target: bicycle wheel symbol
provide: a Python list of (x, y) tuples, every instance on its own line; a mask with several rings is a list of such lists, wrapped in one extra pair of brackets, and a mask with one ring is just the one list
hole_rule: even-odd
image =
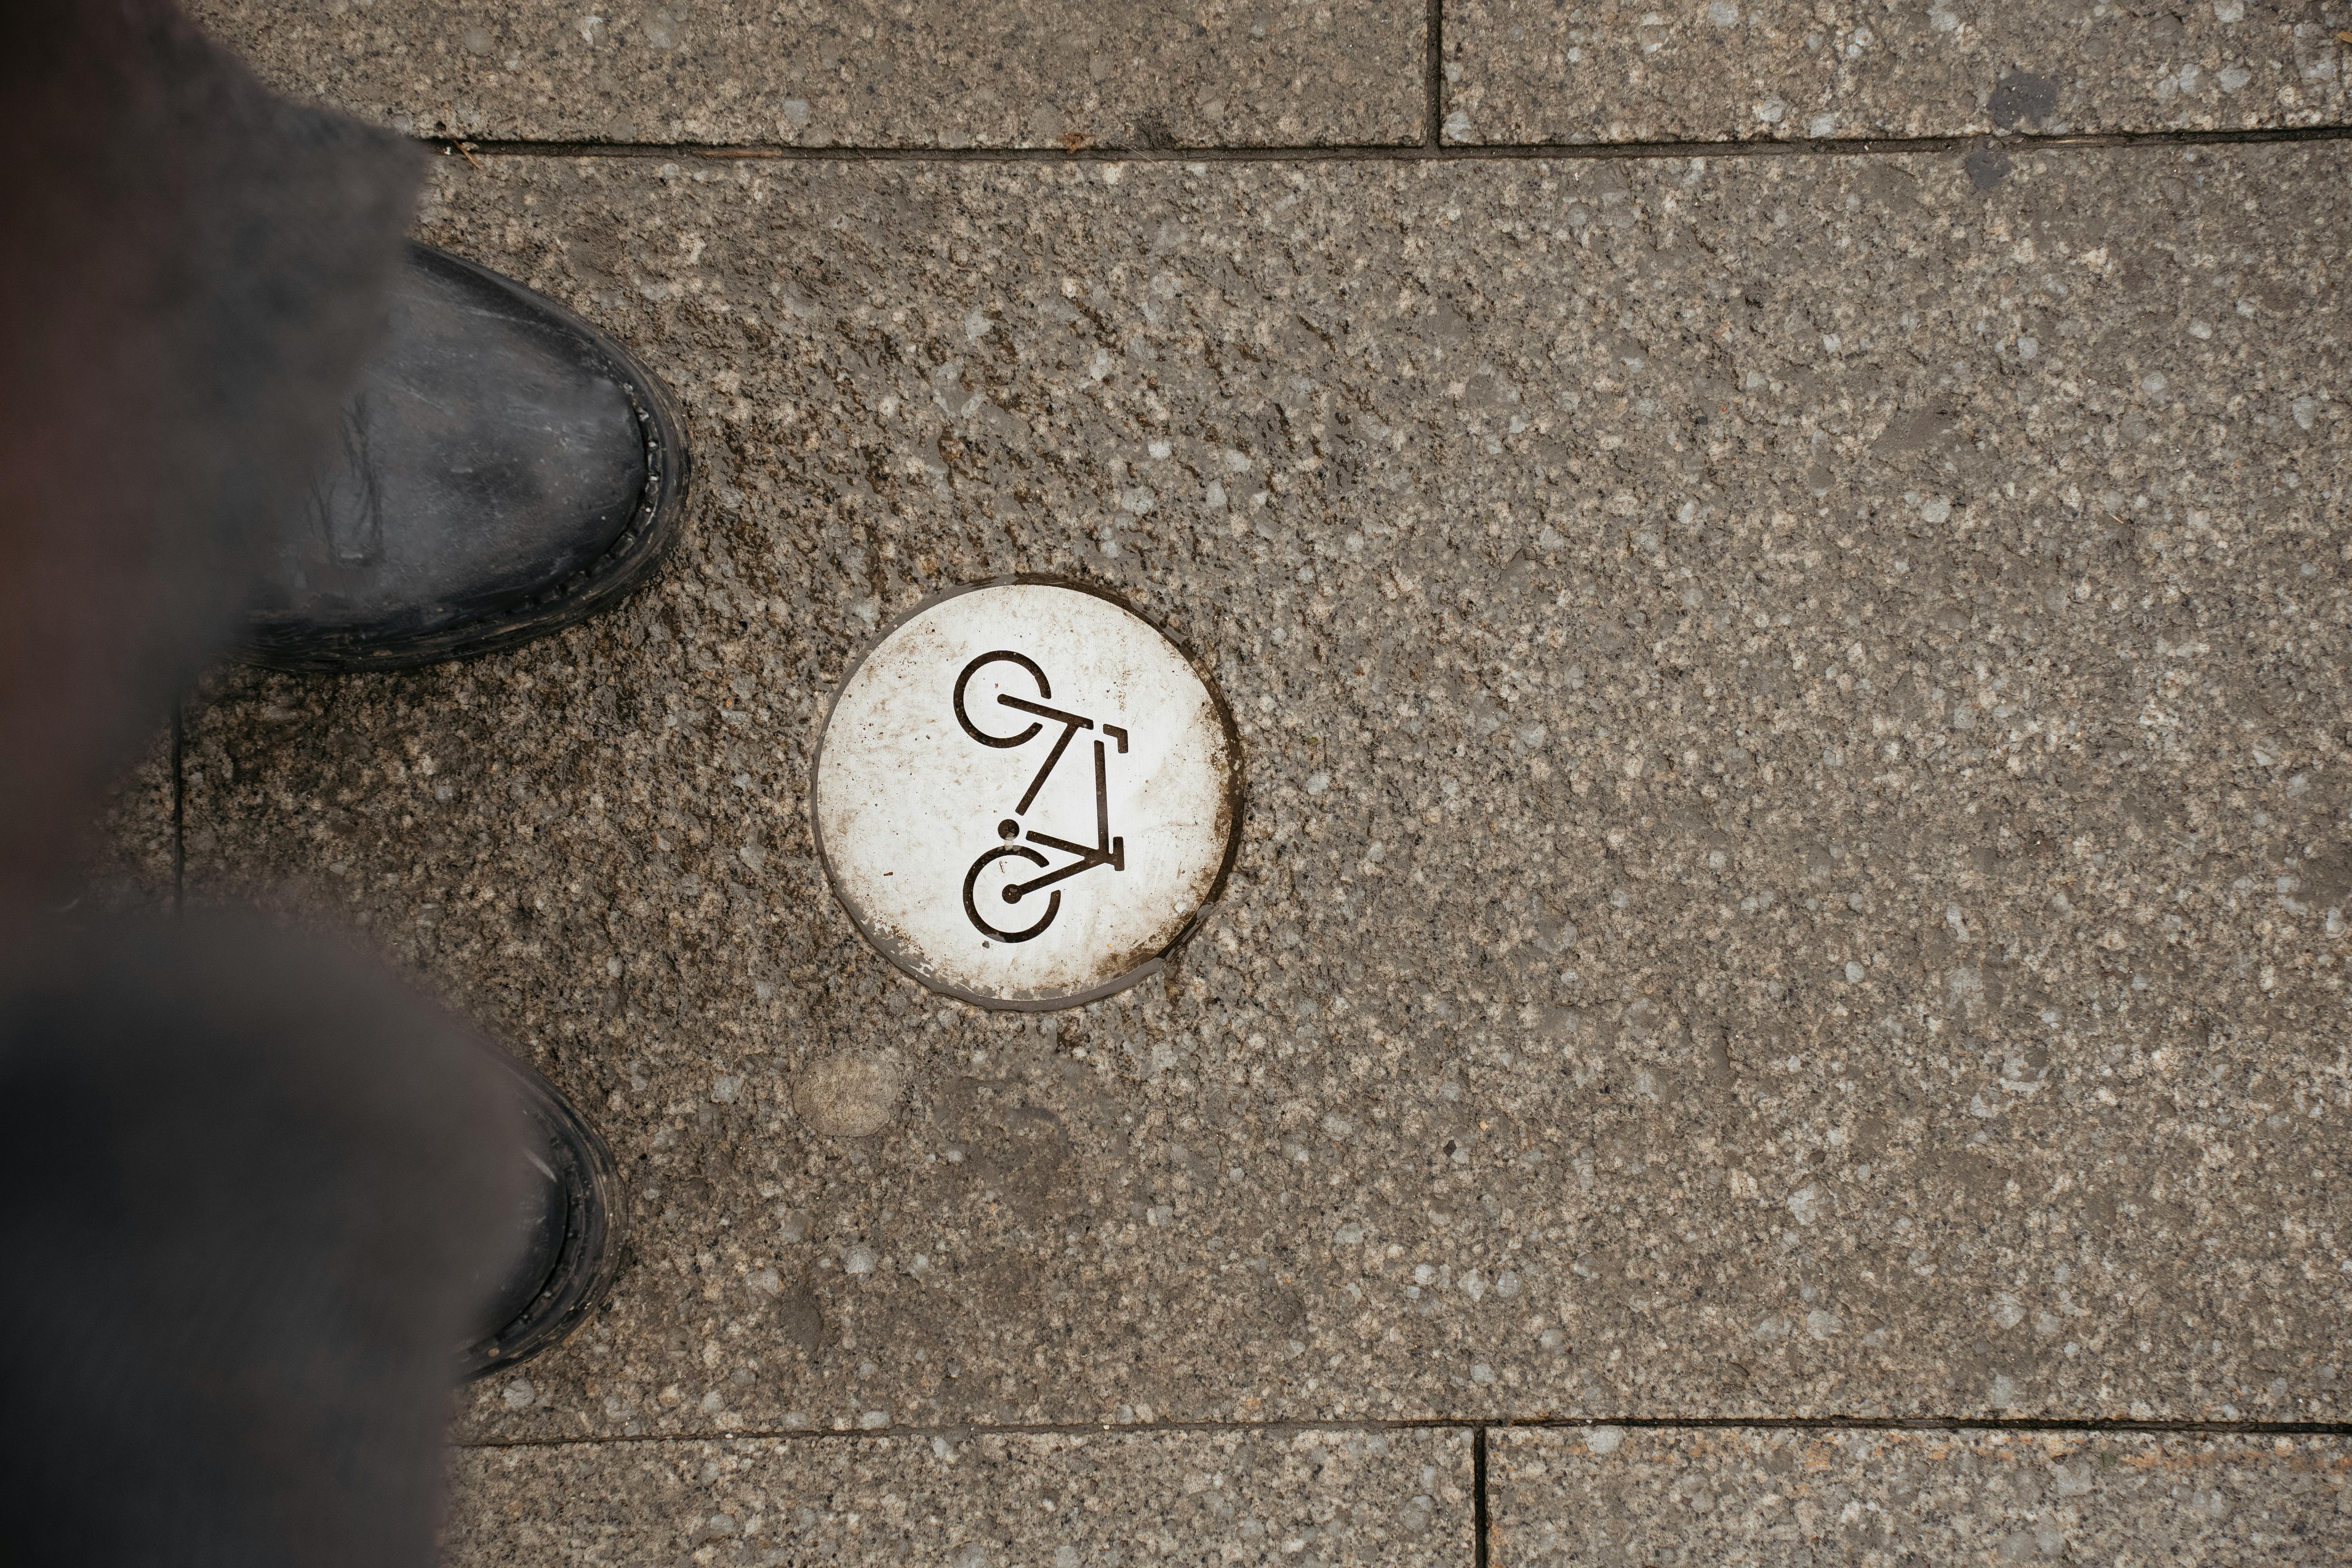
[[(1014, 857), (1043, 867), (1048, 864), (1046, 857), (1023, 845), (1008, 844), (984, 853), (971, 866), (963, 883), (963, 904), (969, 919), (979, 931), (995, 940), (1010, 943), (1027, 942), (1041, 934), (1057, 916), (1062, 899), (1059, 889), (1052, 890), (1045, 913), (1026, 930), (1008, 931), (993, 926), (981, 914), (974, 892), (982, 871), (994, 861)], [(1003, 890), (1003, 902), (1017, 904), (1024, 890), (1020, 883), (1009, 883)]]
[[(981, 730), (970, 715), (966, 703), (967, 690), (973, 677), (991, 663), (1013, 662), (1027, 671), (1035, 681), (1040, 699), (1051, 699), (1051, 686), (1039, 665), (1024, 655), (1011, 650), (998, 650), (977, 657), (963, 668), (953, 689), (953, 710), (960, 725), (973, 741), (990, 748), (1018, 748), (1035, 737), (1042, 731), (1042, 724), (1034, 720), (1026, 729), (1012, 736), (993, 736)], [(1006, 706), (1016, 706), (1015, 702), (1000, 696), (999, 701)]]
[[(961, 670), (953, 689), (953, 711), (960, 726), (971, 740), (992, 749), (1018, 749), (1041, 735), (1049, 721), (1063, 729), (998, 834), (1006, 842), (983, 853), (969, 868), (963, 886), (964, 909), (973, 927), (992, 940), (1013, 943), (1033, 940), (1050, 926), (1061, 908), (1061, 891), (1053, 889), (1044, 914), (1027, 928), (1009, 931), (996, 926), (981, 913), (978, 886), (982, 875), (992, 863), (1009, 858), (1025, 860), (1045, 874), (1003, 886), (1002, 901), (1015, 905), (1028, 895), (1098, 867), (1125, 871), (1124, 838), (1109, 832), (1107, 740), (1115, 742), (1121, 755), (1129, 750), (1126, 730), (1081, 715), (1045, 705), (1052, 696), (1051, 682), (1036, 661), (1011, 649), (998, 649), (975, 657)], [(1079, 731), (1098, 731), (1092, 744), (1097, 841), (1092, 847), (1030, 829), (1024, 844), (1021, 817), (1028, 812)], [(1017, 665), (1034, 680), (1040, 701), (999, 692), (995, 704), (1032, 717), (1027, 727), (1004, 736), (982, 730), (971, 715), (966, 700), (973, 676), (996, 662)], [(1076, 857), (1057, 869), (1046, 869), (1052, 863), (1030, 843)]]

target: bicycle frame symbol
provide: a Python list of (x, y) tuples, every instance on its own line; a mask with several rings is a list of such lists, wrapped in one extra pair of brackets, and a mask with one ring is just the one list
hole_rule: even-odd
[(1097, 730), (1092, 719), (1002, 692), (995, 700), (999, 706), (1033, 716), (1027, 727), (1012, 735), (992, 734), (979, 728), (967, 710), (967, 689), (975, 674), (993, 662), (1016, 664), (1034, 679), (1040, 700), (1053, 696), (1047, 676), (1034, 661), (1013, 650), (997, 650), (980, 655), (964, 667), (954, 686), (953, 709), (961, 728), (976, 742), (995, 749), (1018, 749), (1042, 734), (1047, 721), (1064, 727), (1010, 816), (1000, 823), (998, 832), (1004, 843), (982, 854), (971, 867), (963, 881), (963, 906), (971, 923), (986, 937), (1010, 943), (1031, 941), (1050, 927), (1061, 906), (1061, 891), (1053, 889), (1043, 914), (1028, 928), (1007, 931), (992, 925), (982, 915), (974, 894), (978, 879), (988, 865), (1002, 859), (1019, 858), (1044, 869), (1052, 863), (1031, 844), (1075, 856), (1076, 859), (1033, 879), (1007, 884), (1001, 896), (1008, 906), (1099, 866), (1124, 872), (1124, 839), (1111, 835), (1108, 807), (1106, 738), (1115, 742), (1121, 755), (1129, 750), (1126, 730), (1105, 722), (1092, 742), (1097, 842), (1093, 847), (1029, 829), (1024, 837), (1021, 822), (1079, 731)]

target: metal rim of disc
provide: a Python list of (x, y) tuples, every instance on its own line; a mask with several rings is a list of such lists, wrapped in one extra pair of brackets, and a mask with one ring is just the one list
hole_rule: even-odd
[[(1124, 596), (1100, 584), (1049, 574), (1016, 574), (962, 584), (928, 595), (878, 627), (843, 671), (826, 709), (809, 771), (808, 817), (816, 854), (834, 896), (870, 947), (925, 989), (990, 1011), (1045, 1012), (1066, 1010), (1114, 995), (1164, 970), (1168, 957), (1193, 936), (1222, 898), (1238, 856), (1246, 802), (1244, 758), (1238, 728), (1223, 691), (1192, 647)], [(1205, 896), (1181, 926), (1151, 958), (1099, 984), (1050, 997), (1007, 998), (974, 991), (929, 974), (898, 942), (879, 931), (859, 902), (845, 889), (825, 842), (817, 799), (826, 744), (839, 704), (866, 664), (898, 630), (940, 605), (975, 592), (1017, 586), (1051, 587), (1083, 594), (1108, 603), (1143, 624), (1175, 649), (1206, 693), (1231, 759), (1223, 785), (1228, 828), (1216, 872)]]

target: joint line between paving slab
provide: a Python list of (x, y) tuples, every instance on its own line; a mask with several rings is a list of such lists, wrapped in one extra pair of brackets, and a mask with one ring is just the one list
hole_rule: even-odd
[(1671, 158), (1836, 157), (1959, 153), (1982, 144), (2023, 152), (2286, 144), (2352, 140), (2352, 125), (2225, 131), (2167, 131), (2090, 134), (1633, 142), (1596, 143), (1419, 144), (1167, 149), (807, 147), (779, 143), (725, 144), (423, 139), (449, 156), (582, 158), (854, 163), (860, 162), (983, 163), (1232, 163), (1632, 161)]
[(1490, 1531), (1487, 1439), (1487, 1429), (1482, 1426), (1473, 1431), (1472, 1442), (1473, 1568), (1489, 1568), (1490, 1557), (1489, 1535)]
[(455, 1447), (483, 1450), (604, 1444), (792, 1440), (825, 1441), (946, 1437), (960, 1441), (972, 1436), (1141, 1436), (1230, 1433), (1275, 1436), (1318, 1432), (1467, 1431), (1473, 1435), (1474, 1457), (1484, 1447), (1486, 1433), (1497, 1430), (1576, 1430), (1608, 1426), (1631, 1430), (1882, 1431), (1959, 1432), (2085, 1432), (2169, 1436), (2352, 1437), (2352, 1422), (2176, 1421), (2111, 1418), (1821, 1417), (1673, 1417), (1592, 1416), (1507, 1418), (1449, 1417), (1262, 1422), (1172, 1421), (1133, 1423), (948, 1424), (871, 1428), (747, 1428), (726, 1432), (684, 1432), (522, 1438), (457, 1443)]

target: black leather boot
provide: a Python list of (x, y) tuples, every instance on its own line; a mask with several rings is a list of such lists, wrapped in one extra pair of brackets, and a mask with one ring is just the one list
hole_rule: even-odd
[(408, 245), (384, 339), (342, 411), (341, 450), (322, 467), (263, 571), (240, 651), (250, 663), (310, 671), (382, 670), (482, 655), (542, 637), (619, 601), (646, 576), (677, 535), (688, 468), (683, 422), (665, 387), (607, 337), (555, 302), (483, 267), (413, 241)]
[(515, 1223), (526, 1238), (519, 1258), (504, 1271), (477, 1281), (482, 1306), (476, 1337), (461, 1352), (464, 1375), (475, 1378), (525, 1360), (564, 1338), (600, 1305), (614, 1280), (626, 1231), (625, 1209), (614, 1163), (604, 1142), (540, 1074), (502, 1053), (492, 1053), (513, 1078), (535, 1144), (527, 1153), (538, 1179), (518, 1198)]

